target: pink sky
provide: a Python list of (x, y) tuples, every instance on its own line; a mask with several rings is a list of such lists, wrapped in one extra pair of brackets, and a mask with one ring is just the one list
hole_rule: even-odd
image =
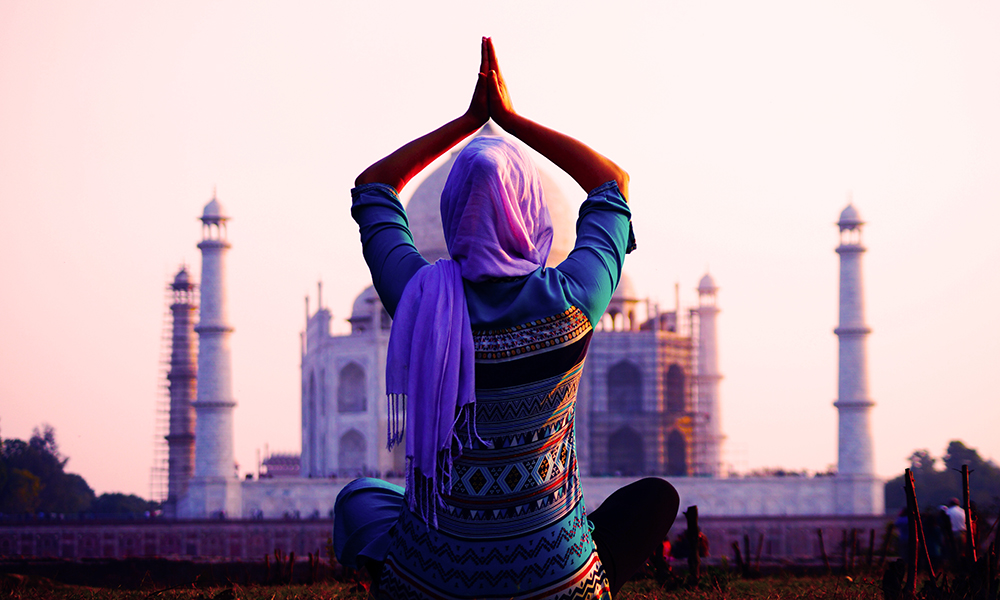
[[(0, 392), (0, 435), (25, 438), (43, 421), (54, 425), (70, 470), (82, 474), (95, 489), (148, 495), (166, 283), (183, 260), (198, 271), (199, 214), (215, 187), (230, 215), (229, 293), (233, 340), (237, 456), (244, 471), (253, 471), (257, 448), (298, 452), (300, 440), (298, 342), (304, 319), (303, 298), (320, 278), (338, 330), (368, 278), (347, 208), (352, 180), (369, 162), (464, 111), (475, 80), (479, 36), (493, 35), (518, 110), (530, 117), (578, 137), (611, 157), (631, 173), (631, 199), (640, 247), (625, 267), (640, 292), (671, 308), (676, 281), (688, 306), (707, 267), (720, 285), (721, 398), (728, 459), (738, 468), (824, 469), (836, 461), (836, 220), (850, 190), (865, 220), (869, 347), (877, 471), (887, 477), (899, 473), (914, 448), (940, 454), (950, 439), (959, 439), (1000, 460), (1000, 276), (1000, 110), (1000, 5), (995, 3), (867, 2), (628, 2), (614, 13), (607, 3), (506, 3), (503, 10), (462, 3), (174, 2), (167, 4), (124, 2), (51, 3), (14, 0), (0, 3)], [(583, 200), (571, 181), (561, 179), (567, 197)]]

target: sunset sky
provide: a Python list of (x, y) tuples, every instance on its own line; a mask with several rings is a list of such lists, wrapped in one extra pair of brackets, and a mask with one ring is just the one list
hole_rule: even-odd
[[(97, 492), (149, 494), (167, 281), (185, 261), (198, 277), (199, 214), (214, 190), (230, 215), (229, 292), (234, 368), (236, 451), (243, 473), (255, 471), (256, 450), (300, 451), (299, 338), (308, 294), (314, 310), (319, 279), (338, 332), (344, 332), (353, 300), (370, 282), (348, 207), (352, 181), (370, 162), (465, 111), (476, 80), (480, 36), (492, 35), (516, 108), (524, 115), (581, 139), (629, 170), (631, 203), (639, 250), (625, 264), (639, 294), (672, 309), (676, 282), (685, 307), (695, 304), (697, 280), (708, 270), (719, 284), (721, 393), (726, 460), (742, 471), (764, 467), (823, 470), (836, 462), (837, 219), (850, 194), (865, 221), (865, 276), (876, 467), (880, 476), (896, 476), (916, 448), (940, 455), (950, 439), (961, 439), (987, 457), (1000, 460), (1000, 61), (1000, 2), (620, 2), (500, 2), (59, 2), (4, 0), (0, 10), (0, 436), (27, 438), (42, 422), (53, 425), (70, 471), (82, 474)], [(575, 204), (585, 193), (563, 175), (559, 186)]]

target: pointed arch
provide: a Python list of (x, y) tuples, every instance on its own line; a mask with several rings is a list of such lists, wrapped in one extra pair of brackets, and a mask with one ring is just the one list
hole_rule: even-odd
[(643, 438), (636, 430), (629, 426), (623, 426), (617, 430), (609, 437), (608, 446), (608, 465), (610, 473), (630, 476), (642, 474), (645, 470), (645, 456)]
[(688, 475), (687, 456), (687, 442), (684, 436), (680, 431), (675, 429), (669, 435), (667, 441), (667, 475), (684, 476)]
[(317, 397), (316, 390), (315, 371), (310, 371), (308, 386), (307, 400), (308, 420), (309, 425), (308, 430), (309, 463), (305, 466), (309, 475), (314, 474), (318, 468), (318, 454), (316, 445), (317, 437), (323, 426), (318, 422), (316, 405)]
[(352, 362), (340, 370), (337, 394), (338, 412), (345, 413), (365, 412), (367, 408), (366, 389), (366, 376), (363, 368), (355, 362)]
[(367, 443), (365, 438), (360, 432), (355, 429), (351, 429), (342, 436), (340, 440), (338, 454), (338, 469), (341, 474), (350, 476), (354, 476), (363, 472), (365, 467), (365, 460), (367, 449)]
[(608, 405), (609, 411), (619, 411), (627, 413), (637, 413), (642, 412), (642, 394), (643, 384), (641, 371), (635, 364), (628, 360), (622, 360), (609, 368), (607, 375), (607, 385)]
[(665, 379), (664, 383), (666, 399), (666, 408), (668, 412), (684, 412), (686, 407), (685, 388), (685, 375), (683, 370), (680, 365), (675, 363), (670, 365), (665, 375)]

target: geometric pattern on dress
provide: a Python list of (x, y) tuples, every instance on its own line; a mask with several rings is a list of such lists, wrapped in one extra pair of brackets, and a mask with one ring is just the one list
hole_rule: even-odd
[(592, 328), (589, 320), (584, 313), (573, 305), (562, 313), (533, 321), (528, 323), (505, 329), (473, 331), (476, 362), (492, 363), (505, 362), (556, 349), (570, 344), (585, 336)]
[(543, 589), (532, 590), (526, 594), (513, 595), (504, 592), (492, 593), (485, 591), (477, 591), (470, 595), (451, 594), (424, 585), (418, 580), (409, 580), (404, 573), (397, 572), (390, 561), (384, 569), (377, 596), (377, 600), (482, 600), (486, 599), (507, 600), (612, 600), (609, 582), (605, 571), (595, 553), (596, 566), (588, 565), (586, 569), (572, 575)]
[[(583, 367), (583, 359), (568, 371), (540, 380), (501, 388), (477, 389), (474, 415), (476, 436), (470, 436), (467, 426), (455, 426), (458, 439), (473, 439), (453, 461), (450, 485), (437, 512), (437, 528), (430, 526), (404, 508), (389, 534), (390, 540), (379, 597), (401, 599), (525, 598), (555, 600), (610, 599), (605, 573), (596, 552), (583, 504), (575, 447), (575, 404)], [(561, 314), (507, 330), (474, 333), (478, 362), (499, 362), (518, 359), (575, 343), (584, 344), (592, 330), (588, 318), (572, 306)]]
[(591, 539), (589, 523), (580, 503), (567, 518), (542, 531), (518, 539), (468, 543), (440, 533), (415, 518), (401, 518), (390, 534), (392, 541), (379, 589), (385, 597), (450, 599), (467, 598), (607, 598), (607, 580)]
[[(454, 459), (450, 491), (442, 496), (444, 507), (438, 512), (439, 526), (458, 535), (479, 538), (513, 535), (520, 531), (532, 530), (562, 519), (583, 496), (578, 481), (574, 433), (575, 399), (583, 363), (567, 372), (538, 382), (477, 392), (476, 417), (477, 433), (489, 446), (478, 443), (465, 447), (462, 455)], [(467, 434), (462, 430), (455, 432), (463, 439)]]

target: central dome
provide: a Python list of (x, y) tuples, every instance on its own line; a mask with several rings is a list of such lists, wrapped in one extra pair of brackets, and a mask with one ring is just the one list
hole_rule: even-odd
[[(452, 152), (445, 163), (427, 176), (414, 192), (406, 207), (411, 232), (417, 249), (430, 262), (449, 257), (440, 216), (440, 197), (460, 148)], [(564, 260), (572, 249), (575, 239), (574, 211), (570, 207), (567, 201), (552, 179), (539, 168), (539, 173), (553, 227), (553, 242), (546, 266), (555, 266)], [(476, 136), (488, 135), (497, 136), (501, 134), (488, 123)]]

